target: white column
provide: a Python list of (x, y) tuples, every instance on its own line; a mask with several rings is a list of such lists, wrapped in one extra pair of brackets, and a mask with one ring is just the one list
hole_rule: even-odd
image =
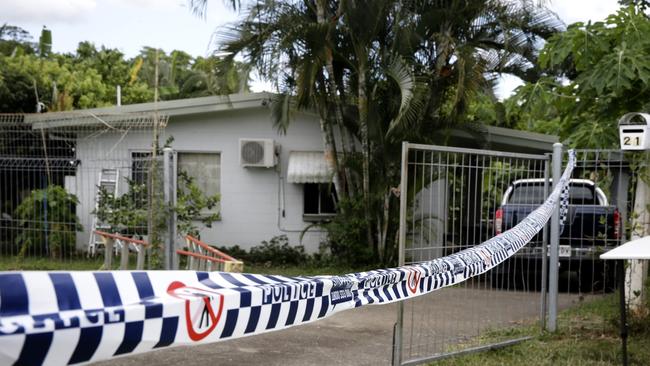
[[(647, 205), (650, 205), (650, 186), (641, 177), (637, 183), (632, 222), (632, 231), (630, 240), (635, 240), (650, 235), (650, 214)], [(632, 312), (639, 310), (644, 303), (645, 296), (644, 291), (644, 282), (648, 275), (648, 261), (638, 260), (630, 260), (626, 269), (626, 287), (625, 285), (626, 295)]]

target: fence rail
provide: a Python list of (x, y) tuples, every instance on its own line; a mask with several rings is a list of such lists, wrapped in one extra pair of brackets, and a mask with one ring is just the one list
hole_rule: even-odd
[(198, 271), (201, 270), (210, 271), (214, 270), (228, 272), (243, 272), (244, 263), (193, 237), (189, 235), (185, 237), (188, 250), (177, 249), (176, 253), (186, 258), (186, 269)]
[(116, 234), (112, 234), (97, 230), (94, 232), (101, 237), (104, 245), (104, 262), (102, 269), (111, 271), (112, 267), (113, 256), (119, 254), (120, 256), (120, 265), (119, 269), (124, 270), (129, 269), (129, 255), (132, 249), (137, 253), (136, 266), (137, 271), (145, 268), (145, 258), (146, 252), (150, 244), (142, 240), (135, 239)]

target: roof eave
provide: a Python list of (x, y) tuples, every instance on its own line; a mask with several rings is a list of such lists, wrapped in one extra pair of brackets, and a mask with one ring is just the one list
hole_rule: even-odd
[(230, 110), (238, 110), (265, 107), (268, 103), (271, 96), (269, 93), (264, 92), (260, 93), (240, 94), (234, 94), (223, 96), (213, 96), (134, 104), (81, 110), (64, 112), (52, 112), (40, 114), (31, 114), (25, 115), (25, 122), (31, 123), (57, 121), (63, 116), (69, 117), (71, 113), (77, 113), (81, 115), (110, 115), (151, 113), (156, 112), (168, 116), (186, 115), (216, 112)]

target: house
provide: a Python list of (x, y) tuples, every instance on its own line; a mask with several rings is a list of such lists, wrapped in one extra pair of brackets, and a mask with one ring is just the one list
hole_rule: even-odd
[[(70, 148), (76, 169), (72, 174), (69, 167), (62, 178), (67, 190), (78, 196), (80, 203), (76, 209), (84, 229), (77, 236), (77, 248), (88, 246), (94, 215), (95, 199), (102, 169), (114, 169), (119, 172), (118, 194), (127, 192), (126, 178), (136, 181), (145, 179), (137, 173), (140, 162), (149, 158), (153, 133), (160, 134), (161, 143), (173, 136), (171, 146), (177, 155), (177, 169), (185, 171), (196, 178), (199, 186), (209, 194), (220, 193), (221, 199), (218, 209), (222, 218), (211, 227), (201, 230), (201, 238), (208, 243), (223, 246), (239, 245), (246, 249), (278, 235), (287, 235), (292, 245), (302, 243), (308, 252), (315, 252), (326, 235), (315, 223), (334, 214), (334, 204), (328, 187), (331, 177), (324, 160), (318, 115), (297, 111), (286, 135), (279, 134), (272, 125), (269, 104), (271, 93), (226, 95), (101, 108), (71, 112), (59, 112), (27, 116), (25, 121), (32, 124), (35, 130), (46, 129), (50, 139), (74, 140)], [(557, 137), (487, 126), (487, 139), (494, 149), (532, 153), (549, 152)], [(456, 131), (451, 141), (461, 146), (472, 145), (471, 135)], [(152, 127), (151, 119), (166, 121), (166, 126)]]

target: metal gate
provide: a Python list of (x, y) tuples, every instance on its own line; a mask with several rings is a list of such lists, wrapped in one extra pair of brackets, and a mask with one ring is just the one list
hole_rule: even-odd
[[(402, 199), (400, 251), (400, 265), (421, 262), (448, 255), (479, 244), (498, 233), (499, 219), (497, 212), (504, 194), (512, 182), (519, 180), (537, 180), (542, 183), (545, 198), (549, 192), (550, 156), (521, 154), (492, 151), (404, 143), (402, 154)], [(400, 303), (395, 333), (394, 364), (405, 365), (418, 364), (455, 355), (506, 345), (529, 338), (530, 334), (511, 334), (498, 330), (539, 322), (544, 312), (546, 277), (546, 229), (527, 246), (539, 250), (523, 255), (516, 255), (489, 272), (452, 287)]]
[[(519, 252), (489, 272), (452, 287), (400, 303), (395, 333), (393, 365), (410, 365), (508, 345), (530, 338), (535, 330), (546, 328), (547, 301), (546, 296), (548, 291), (549, 329), (555, 330), (558, 310), (580, 299), (612, 291), (617, 282), (615, 266), (600, 260), (599, 255), (625, 241), (635, 229), (634, 197), (644, 156), (614, 150), (575, 150), (576, 162), (571, 178), (565, 222), (560, 230), (559, 215), (553, 217), (558, 225), (549, 225)], [(558, 143), (554, 155), (532, 155), (404, 143), (402, 152), (400, 265), (421, 262), (448, 255), (479, 244), (500, 233), (505, 219), (500, 211), (504, 196), (511, 185), (525, 184), (539, 191), (529, 190), (517, 197), (510, 196), (508, 203), (540, 205), (551, 190), (551, 160), (555, 160), (553, 176), (557, 175), (566, 156)], [(557, 266), (547, 267), (548, 243), (554, 250)], [(540, 328), (523, 326), (539, 323)], [(507, 328), (518, 328), (511, 332)]]

